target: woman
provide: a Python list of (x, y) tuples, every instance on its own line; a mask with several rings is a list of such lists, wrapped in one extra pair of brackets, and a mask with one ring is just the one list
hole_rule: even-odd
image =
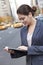
[[(25, 5), (21, 5), (18, 9), (17, 12), (19, 20), (26, 26), (22, 27), (20, 34), (21, 32), (21, 46), (18, 47), (18, 49), (25, 50), (27, 50), (27, 53), (20, 53), (22, 54), (18, 53), (18, 56), (17, 55), (16, 51), (15, 53), (11, 53), (9, 52), (11, 55), (11, 57), (15, 58), (15, 57), (20, 57), (24, 55), (26, 55), (26, 65), (43, 65), (43, 22), (41, 21), (40, 23), (40, 20), (35, 20), (34, 15), (34, 11), (30, 6), (23, 4)], [(8, 51), (8, 47), (7, 49), (5, 48), (6, 51)]]

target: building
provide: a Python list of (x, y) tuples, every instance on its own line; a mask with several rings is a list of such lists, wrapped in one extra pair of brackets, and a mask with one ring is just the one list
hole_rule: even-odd
[(0, 0), (0, 16), (11, 16), (10, 5), (9, 7), (10, 3), (9, 5), (9, 0)]

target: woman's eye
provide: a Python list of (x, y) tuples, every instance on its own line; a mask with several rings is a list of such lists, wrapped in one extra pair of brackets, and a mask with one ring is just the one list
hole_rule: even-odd
[(20, 18), (20, 20), (24, 20), (24, 18)]
[(25, 18), (22, 18), (23, 21)]

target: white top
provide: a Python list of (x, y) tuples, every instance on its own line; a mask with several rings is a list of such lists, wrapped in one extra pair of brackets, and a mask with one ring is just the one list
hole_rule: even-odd
[(28, 33), (27, 35), (27, 39), (28, 45), (30, 48), (32, 41), (32, 34)]

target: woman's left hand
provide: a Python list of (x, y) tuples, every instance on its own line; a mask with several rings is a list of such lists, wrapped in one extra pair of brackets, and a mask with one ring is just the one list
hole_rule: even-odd
[(23, 50), (27, 50), (29, 48), (26, 46), (20, 46), (16, 49)]

